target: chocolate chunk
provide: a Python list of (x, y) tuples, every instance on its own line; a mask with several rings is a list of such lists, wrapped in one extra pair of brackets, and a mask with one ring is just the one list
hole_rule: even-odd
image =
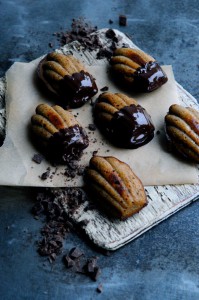
[(100, 283), (97, 287), (97, 291), (98, 293), (102, 293), (103, 289), (103, 285), (101, 284)]
[(108, 29), (105, 34), (106, 37), (112, 39), (116, 36), (116, 35), (113, 29)]
[(102, 92), (108, 91), (109, 87), (108, 86), (105, 86), (99, 90), (102, 91), (104, 91)]
[(76, 248), (72, 248), (69, 253), (69, 255), (72, 259), (76, 259), (85, 254), (79, 249), (75, 247)]
[(63, 260), (67, 268), (69, 268), (73, 267), (75, 263), (73, 259), (72, 259), (67, 255), (66, 254), (63, 258)]
[(32, 157), (32, 161), (37, 162), (35, 163), (40, 164), (44, 158), (43, 155), (39, 154), (34, 154), (33, 159)]
[(126, 26), (127, 24), (127, 17), (124, 15), (120, 15), (119, 18), (119, 25), (122, 26)]
[(96, 270), (95, 269), (97, 266), (96, 267), (97, 263), (97, 257), (93, 257), (89, 259), (88, 260), (86, 266), (86, 271), (89, 273), (95, 273)]
[(95, 131), (96, 130), (96, 126), (93, 124), (89, 124), (88, 127), (91, 131)]
[(97, 280), (101, 273), (101, 269), (99, 267), (95, 267), (94, 269), (94, 273), (93, 271), (91, 278), (95, 281), (97, 281)]

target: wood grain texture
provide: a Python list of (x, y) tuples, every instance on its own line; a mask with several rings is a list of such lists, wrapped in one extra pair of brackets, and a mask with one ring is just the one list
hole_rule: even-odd
[[(199, 185), (168, 185), (166, 186), (157, 186), (145, 187), (148, 200), (148, 205), (138, 213), (125, 221), (113, 220), (109, 219), (96, 209), (89, 209), (85, 211), (84, 208), (88, 206), (88, 201), (81, 205), (75, 212), (71, 213), (67, 202), (63, 200), (63, 205), (66, 211), (73, 221), (78, 224), (80, 222), (84, 220), (89, 220), (88, 224), (83, 227), (85, 234), (97, 245), (108, 250), (115, 250), (129, 242), (178, 211), (193, 201), (197, 200), (199, 195)], [(96, 60), (96, 51), (91, 52), (83, 50), (80, 44), (76, 42), (69, 44), (56, 51), (66, 54), (73, 52), (75, 52), (75, 56), (88, 65), (101, 65), (107, 63), (107, 59)], [(0, 136), (5, 135), (5, 91), (6, 89), (5, 78), (0, 78)], [(177, 86), (180, 100), (183, 106), (190, 106), (199, 110), (199, 106), (195, 98), (190, 95), (184, 88), (177, 83)], [(124, 43), (133, 48), (139, 48), (122, 33), (116, 30), (115, 31), (116, 34), (122, 37), (119, 47)], [(110, 42), (105, 36), (106, 29), (102, 29), (97, 32), (105, 49)]]

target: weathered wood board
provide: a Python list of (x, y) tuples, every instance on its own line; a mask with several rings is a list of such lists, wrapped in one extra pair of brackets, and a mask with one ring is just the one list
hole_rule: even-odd
[[(87, 225), (83, 227), (86, 235), (97, 245), (108, 250), (115, 250), (129, 242), (178, 211), (193, 201), (197, 200), (199, 195), (199, 185), (168, 185), (166, 186), (155, 186), (145, 187), (148, 199), (148, 205), (140, 212), (125, 221), (111, 220), (97, 210), (94, 209), (85, 211), (84, 210), (88, 203), (86, 202), (75, 211), (76, 212), (71, 213), (66, 202), (62, 202), (66, 211), (74, 222), (78, 223), (85, 219), (89, 221)], [(106, 63), (106, 59), (96, 60), (96, 52), (83, 51), (81, 47), (78, 43), (75, 42), (57, 50), (67, 54), (71, 50), (76, 52), (77, 56), (87, 64), (90, 65), (98, 65)], [(5, 135), (5, 105), (4, 101), (6, 86), (5, 80), (3, 77), (0, 81), (0, 135)], [(177, 83), (177, 85), (179, 96), (182, 105), (199, 108), (197, 101), (185, 90)], [(137, 48), (135, 44), (131, 41), (122, 33), (116, 30), (115, 31), (116, 34), (121, 36), (121, 47), (124, 42), (133, 48)], [(97, 32), (105, 48), (110, 41), (105, 36), (105, 29), (104, 29)]]

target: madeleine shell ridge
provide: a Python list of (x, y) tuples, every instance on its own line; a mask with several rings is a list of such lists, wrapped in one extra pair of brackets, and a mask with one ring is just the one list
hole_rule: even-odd
[(178, 104), (174, 104), (170, 106), (169, 111), (165, 118), (165, 124), (166, 134), (169, 140), (177, 151), (183, 156), (188, 159), (194, 162), (199, 163), (199, 111), (193, 108), (189, 107), (184, 107)]
[(114, 157), (107, 157), (95, 156), (91, 158), (89, 167), (86, 169), (85, 178), (88, 188), (95, 201), (96, 201), (107, 211), (109, 215), (119, 218), (123, 220), (140, 211), (143, 207), (147, 205), (147, 200), (144, 188), (141, 181), (134, 173), (128, 165)]

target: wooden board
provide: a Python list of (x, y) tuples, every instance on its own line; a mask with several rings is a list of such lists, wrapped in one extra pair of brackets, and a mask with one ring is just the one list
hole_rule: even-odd
[[(148, 200), (148, 204), (142, 211), (125, 221), (111, 220), (94, 208), (84, 212), (84, 208), (88, 206), (88, 202), (86, 202), (79, 207), (75, 212), (71, 213), (66, 202), (63, 201), (64, 208), (74, 222), (78, 223), (84, 220), (89, 221), (87, 225), (83, 227), (83, 229), (88, 237), (97, 245), (108, 250), (115, 250), (134, 239), (143, 233), (167, 218), (198, 198), (199, 194), (199, 185), (168, 185), (166, 186), (157, 186), (145, 187)], [(57, 50), (66, 54), (71, 51), (75, 51), (78, 57), (89, 65), (100, 65), (106, 63), (106, 59), (96, 60), (96, 52), (84, 51), (79, 43), (73, 41), (73, 43), (65, 46), (59, 50)], [(5, 134), (5, 108), (4, 101), (6, 86), (5, 80), (3, 77), (0, 81), (0, 135)], [(178, 84), (176, 82), (180, 99), (180, 100), (184, 106), (190, 106), (198, 109), (199, 107), (196, 99), (192, 96)], [(137, 46), (122, 33), (116, 30), (115, 31), (116, 34), (122, 37), (120, 44), (121, 47), (123, 42), (133, 48), (137, 48)], [(106, 29), (97, 31), (97, 33), (101, 40), (101, 41), (105, 48), (111, 42), (105, 36)]]

